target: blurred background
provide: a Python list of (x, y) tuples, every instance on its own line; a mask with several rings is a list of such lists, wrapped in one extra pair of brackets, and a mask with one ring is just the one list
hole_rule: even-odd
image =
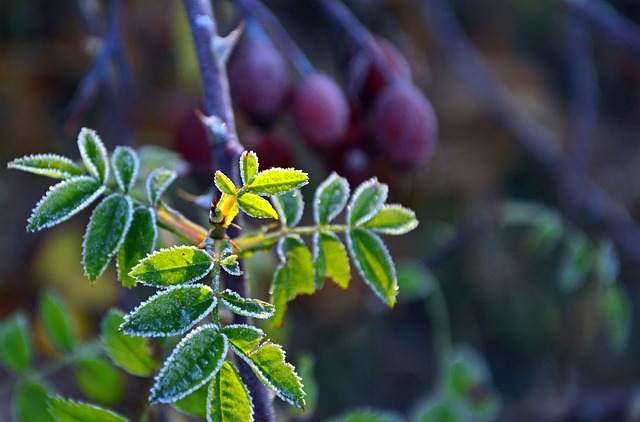
[[(236, 103), (239, 141), (258, 152), (262, 166), (294, 166), (310, 173), (311, 185), (302, 189), (307, 198), (332, 170), (346, 176), (354, 185), (374, 175), (390, 186), (390, 201), (415, 209), (421, 225), (403, 237), (385, 238), (398, 268), (400, 295), (395, 309), (386, 309), (356, 275), (345, 292), (329, 282), (316, 295), (300, 297), (290, 304), (283, 328), (266, 330), (302, 368), (312, 404), (305, 413), (295, 413), (276, 399), (280, 420), (329, 420), (356, 410), (379, 412), (376, 420), (640, 421), (640, 338), (638, 334), (640, 255), (640, 5), (636, 0), (355, 0), (343, 3), (380, 43), (392, 44), (375, 82), (368, 57), (360, 57), (359, 27), (340, 21), (317, 1), (264, 1), (314, 67), (332, 77), (348, 98), (348, 133), (326, 146), (304, 137), (290, 111), (297, 84), (306, 77), (287, 50), (280, 50), (287, 68), (286, 92), (276, 111), (262, 115)], [(0, 163), (29, 154), (51, 152), (79, 159), (75, 137), (82, 126), (97, 130), (110, 151), (117, 145), (158, 146), (174, 152), (157, 159), (174, 164), (181, 174), (175, 186), (196, 195), (210, 189), (213, 164), (195, 110), (203, 108), (198, 68), (181, 1), (0, 1)], [(4, 227), (0, 232), (0, 319), (22, 311), (34, 340), (34, 368), (44, 368), (62, 359), (44, 337), (37, 306), (44, 291), (53, 291), (71, 312), (73, 324), (83, 342), (95, 340), (102, 314), (113, 306), (129, 311), (151, 291), (121, 288), (113, 266), (92, 286), (85, 277), (80, 263), (83, 233), (90, 211), (47, 231), (25, 234), (30, 211), (52, 183), (44, 178), (7, 169), (0, 165), (0, 207)], [(407, 158), (416, 149), (416, 159), (397, 159), (385, 151), (401, 148), (380, 136), (380, 108), (373, 97), (399, 77), (417, 89), (436, 113), (422, 140), (401, 144)], [(116, 395), (100, 396), (78, 381), (80, 370), (57, 370), (45, 373), (44, 382), (61, 395), (99, 403), (129, 415), (140, 415), (148, 384), (122, 372), (113, 376)], [(265, 299), (276, 257), (258, 253), (249, 262), (254, 295)], [(224, 34), (251, 13), (229, 1), (213, 2)], [(0, 367), (0, 420), (10, 420), (16, 376)], [(172, 193), (171, 204), (203, 225), (207, 215)], [(150, 420), (187, 419), (165, 405)], [(248, 24), (241, 43), (267, 36)], [(243, 79), (230, 74), (233, 94)]]

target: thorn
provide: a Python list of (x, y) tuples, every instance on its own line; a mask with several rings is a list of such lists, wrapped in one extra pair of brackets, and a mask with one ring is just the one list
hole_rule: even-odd
[(226, 65), (231, 54), (237, 44), (240, 37), (244, 31), (245, 25), (243, 21), (237, 27), (224, 37), (218, 36), (214, 38), (212, 45), (213, 52), (216, 57), (221, 64)]
[(240, 252), (242, 252), (242, 250), (238, 245), (233, 239), (229, 239), (229, 241), (233, 247), (239, 251)]
[(243, 228), (238, 225), (234, 223), (230, 223), (229, 227), (232, 227), (239, 230), (243, 230), (241, 229)]

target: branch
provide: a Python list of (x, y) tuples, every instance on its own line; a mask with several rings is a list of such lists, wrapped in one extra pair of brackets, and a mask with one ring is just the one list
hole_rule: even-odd
[[(240, 178), (237, 165), (242, 148), (237, 138), (226, 70), (226, 60), (236, 38), (233, 34), (228, 38), (223, 38), (218, 35), (213, 11), (209, 0), (184, 0), (183, 2), (194, 41), (201, 74), (206, 116), (200, 117), (207, 131), (212, 150), (214, 166), (232, 178), (238, 184)], [(275, 417), (272, 405), (272, 397), (261, 382), (257, 378), (246, 362), (238, 359), (237, 363), (243, 382), (247, 385), (252, 397), (256, 421), (275, 422)], [(229, 276), (225, 278), (226, 286), (244, 297), (248, 297), (248, 283), (245, 276), (239, 277)], [(236, 323), (251, 323), (248, 318), (236, 316)]]
[(615, 242), (621, 251), (633, 260), (640, 261), (640, 227), (627, 211), (585, 173), (583, 169), (572, 160), (566, 160), (560, 147), (561, 143), (556, 135), (533, 120), (515, 101), (511, 95), (489, 70), (485, 62), (467, 39), (446, 2), (442, 0), (416, 0), (414, 3), (422, 15), (432, 39), (442, 54), (475, 98), (488, 112), (497, 121), (512, 135), (515, 141), (547, 171), (552, 178), (558, 180), (558, 184), (575, 193), (577, 214), (589, 223), (602, 227)]
[(640, 54), (640, 27), (629, 20), (618, 12), (610, 5), (599, 0), (591, 0), (587, 1), (579, 0), (555, 0), (568, 7), (588, 19), (595, 25), (609, 34), (611, 38), (638, 54)]

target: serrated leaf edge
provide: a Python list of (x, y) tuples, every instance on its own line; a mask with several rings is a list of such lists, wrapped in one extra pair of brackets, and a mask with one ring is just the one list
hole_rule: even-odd
[(301, 192), (296, 193), (301, 196), (299, 201), (301, 205), (298, 209), (293, 221), (288, 221), (284, 207), (284, 205), (279, 198), (285, 194), (279, 195), (270, 195), (271, 201), (275, 210), (279, 216), (279, 220), (287, 227), (291, 228), (296, 226), (302, 218), (304, 211), (304, 201), (303, 196)]
[[(145, 183), (145, 187), (147, 195), (147, 199), (152, 207), (156, 207), (157, 203), (162, 195), (166, 190), (171, 183), (177, 178), (177, 174), (175, 171), (163, 168), (157, 168), (149, 174)], [(155, 192), (156, 198), (152, 197), (151, 183), (155, 180), (155, 175), (162, 172), (170, 173), (169, 177), (161, 184), (157, 184)]]
[(398, 209), (407, 212), (413, 220), (397, 228), (393, 229), (382, 227), (367, 227), (366, 224), (372, 220), (375, 216), (375, 215), (362, 226), (367, 229), (368, 229), (377, 233), (391, 235), (400, 235), (405, 234), (413, 230), (419, 225), (419, 221), (417, 220), (415, 212), (413, 210), (403, 206), (400, 204), (384, 204), (378, 213), (386, 209), (391, 209), (389, 210)]
[(302, 171), (291, 167), (286, 168), (278, 167), (273, 167), (255, 174), (252, 180), (259, 175), (262, 174), (278, 170), (293, 171), (300, 174), (304, 175), (307, 179), (293, 187), (292, 187), (285, 191), (274, 193), (264, 193), (254, 192), (251, 185), (247, 183), (247, 191), (255, 194), (261, 196), (278, 196), (292, 191), (300, 188), (308, 183), (308, 173)]
[(43, 229), (52, 227), (67, 220), (85, 208), (89, 205), (106, 190), (106, 186), (99, 186), (95, 193), (88, 198), (69, 213), (66, 215), (56, 220), (48, 222), (46, 224), (35, 227), (31, 230), (29, 228), (37, 210), (45, 200), (46, 201), (51, 194), (65, 184), (70, 184), (82, 180), (95, 182), (96, 180), (90, 176), (80, 176), (65, 180), (52, 186), (50, 186), (46, 194), (41, 198), (33, 209), (31, 215), (28, 220), (27, 231), (38, 231)]
[(31, 167), (16, 163), (18, 161), (22, 160), (53, 159), (57, 159), (75, 167), (82, 172), (83, 172), (82, 168), (78, 166), (75, 162), (67, 157), (56, 154), (48, 153), (43, 154), (33, 154), (15, 159), (7, 164), (7, 168), (28, 172), (34, 174), (52, 177), (51, 174), (56, 174), (58, 179), (68, 180), (77, 177), (84, 177), (79, 175), (72, 175), (56, 169), (44, 169), (36, 167)]
[[(128, 335), (142, 337), (166, 337), (176, 335), (180, 335), (190, 330), (193, 326), (199, 322), (209, 314), (217, 304), (217, 298), (210, 286), (198, 283), (186, 286), (184, 285), (175, 285), (157, 292), (134, 308), (130, 313), (125, 315), (123, 323), (120, 325), (119, 330)], [(204, 287), (212, 292), (212, 304), (199, 316), (193, 321), (192, 325), (182, 330), (178, 330), (169, 332), (149, 332), (128, 330), (124, 328), (124, 325), (142, 308), (154, 300), (161, 296), (168, 294), (177, 289), (194, 288), (200, 289)]]
[[(153, 243), (154, 247), (157, 242), (158, 236), (158, 232), (156, 215), (153, 209), (149, 207), (144, 207), (151, 210), (151, 214), (153, 222), (154, 239)], [(122, 244), (121, 244), (116, 254), (116, 260), (115, 258), (117, 272), (119, 275), (120, 271), (120, 261), (119, 256), (122, 249), (121, 248)], [(136, 208), (133, 209), (132, 216), (133, 220), (133, 214), (135, 214)], [(137, 283), (136, 277), (132, 277), (136, 283)], [(133, 267), (129, 269), (129, 273), (133, 268)], [(126, 240), (126, 234), (125, 237)], [(128, 234), (128, 229), (127, 232)], [(124, 238), (123, 241), (124, 243)]]
[[(61, 400), (64, 402), (83, 406), (87, 406), (109, 413), (115, 417), (119, 418), (124, 421), (128, 422), (128, 420), (119, 414), (109, 409), (100, 406), (95, 404), (73, 399), (67, 399), (59, 395), (47, 395), (47, 409), (51, 415), (52, 402), (55, 400)], [(52, 416), (54, 420), (58, 419)]]
[(146, 286), (155, 287), (161, 289), (165, 289), (169, 288), (174, 286), (160, 286), (155, 284), (147, 283), (139, 280), (132, 274), (135, 268), (136, 268), (145, 260), (149, 258), (164, 252), (179, 249), (185, 248), (197, 250), (206, 253), (211, 259), (210, 266), (207, 272), (203, 276), (187, 280), (178, 285), (173, 285), (176, 286), (183, 286), (194, 282), (203, 278), (213, 269), (214, 261), (212, 257), (206, 251), (195, 246), (179, 245), (175, 245), (168, 248), (162, 248), (147, 254), (136, 266), (132, 268), (128, 275), (135, 279), (137, 283), (142, 284)]
[[(244, 152), (240, 154), (239, 161), (239, 166), (241, 178), (244, 185), (245, 185), (249, 184), (252, 179), (255, 175), (259, 173), (259, 160), (257, 154), (253, 151), (244, 151)], [(255, 174), (247, 180), (245, 180), (245, 171), (243, 163), (243, 157), (245, 153), (254, 156), (256, 160), (256, 174)]]
[(104, 198), (98, 206), (113, 196), (121, 196), (125, 199), (129, 206), (130, 211), (127, 219), (125, 222), (125, 227), (122, 235), (114, 249), (115, 250), (109, 252), (109, 258), (93, 280), (87, 272), (85, 262), (85, 256), (84, 252), (86, 247), (87, 236), (89, 232), (89, 229), (93, 223), (95, 209), (93, 211), (83, 237), (82, 250), (82, 258), (81, 262), (83, 267), (85, 276), (92, 281), (94, 281), (101, 277), (104, 272), (122, 244), (130, 227), (133, 217), (133, 201), (129, 196), (118, 193), (114, 193)]
[[(154, 379), (154, 384), (151, 389), (151, 393), (148, 400), (153, 403), (172, 403), (189, 395), (200, 388), (212, 379), (220, 369), (224, 361), (227, 354), (230, 342), (225, 334), (217, 330), (217, 327), (212, 324), (207, 324), (198, 327), (182, 338), (165, 361), (161, 369)], [(155, 394), (158, 381), (164, 374), (171, 363), (176, 359), (175, 356), (181, 349), (184, 345), (192, 337), (205, 329), (210, 329), (212, 328), (216, 331), (218, 336), (222, 336), (224, 340), (224, 352), (222, 353), (223, 359), (220, 360), (218, 366), (208, 377), (204, 377), (197, 385), (180, 394), (152, 402), (151, 399)]]

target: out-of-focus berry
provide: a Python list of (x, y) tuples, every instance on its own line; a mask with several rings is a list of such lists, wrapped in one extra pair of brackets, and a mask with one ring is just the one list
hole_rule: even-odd
[(375, 175), (373, 165), (369, 156), (362, 148), (356, 147), (346, 147), (332, 151), (329, 157), (329, 167), (334, 171), (347, 179), (352, 186), (356, 186)]
[(286, 62), (272, 43), (266, 36), (248, 33), (246, 37), (236, 48), (229, 61), (228, 72), (232, 101), (241, 109), (246, 112), (253, 118), (259, 121), (270, 120), (280, 112), (284, 105), (290, 85), (290, 75)]
[(344, 136), (348, 127), (350, 111), (348, 102), (344, 93), (335, 81), (325, 74), (315, 73), (305, 79), (295, 88), (291, 104), (291, 117), (298, 130), (303, 137), (313, 148), (320, 149), (328, 148), (340, 142)]
[(374, 100), (372, 130), (377, 146), (382, 157), (401, 168), (411, 170), (431, 157), (435, 149), (437, 133), (437, 122), (435, 113), (430, 103), (418, 89), (407, 81), (398, 81), (383, 90)]

